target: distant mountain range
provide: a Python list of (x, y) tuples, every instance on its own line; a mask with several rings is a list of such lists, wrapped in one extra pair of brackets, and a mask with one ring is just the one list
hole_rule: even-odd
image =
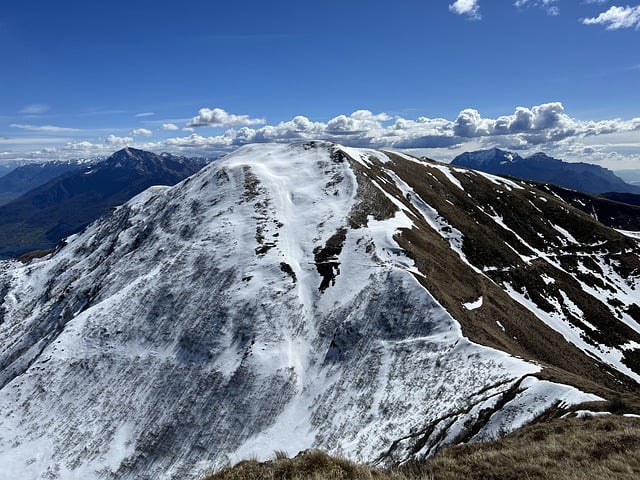
[(623, 170), (616, 170), (616, 174), (621, 178), (628, 183), (635, 185), (640, 185), (640, 169), (627, 169)]
[[(95, 163), (68, 165), (67, 171), (4, 205), (0, 206), (0, 258), (16, 257), (29, 251), (52, 248), (65, 237), (78, 232), (88, 224), (114, 207), (124, 203), (134, 196), (153, 185), (173, 185), (196, 172), (205, 164), (205, 160), (180, 157), (165, 153), (160, 155), (128, 147), (115, 153), (111, 157)], [(29, 165), (15, 170), (8, 175), (5, 184), (13, 184), (15, 189), (25, 188), (29, 183), (41, 181), (48, 175), (52, 175), (58, 169), (64, 171), (64, 166), (43, 167), (39, 165)], [(35, 174), (29, 178), (29, 172)]]
[(15, 167), (8, 165), (6, 165), (0, 164), (0, 176), (3, 176), (11, 172)]
[[(4, 176), (0, 177), (0, 205), (5, 204), (19, 197), (23, 194), (65, 173), (79, 170), (83, 167), (83, 163), (72, 161), (51, 161), (47, 162), (26, 164), (10, 170)], [(0, 170), (1, 174), (5, 170)]]
[(454, 158), (451, 164), (499, 175), (506, 175), (522, 179), (553, 184), (589, 193), (598, 194), (613, 192), (640, 194), (640, 186), (627, 183), (611, 171), (600, 166), (581, 162), (577, 163), (571, 163), (556, 159), (540, 152), (526, 157), (522, 157), (516, 153), (494, 148), (493, 149), (464, 153)]

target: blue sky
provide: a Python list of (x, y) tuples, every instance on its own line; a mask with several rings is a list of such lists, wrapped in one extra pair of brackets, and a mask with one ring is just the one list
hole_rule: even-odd
[(497, 146), (529, 152), (541, 150), (572, 161), (592, 161), (614, 169), (640, 167), (640, 3), (599, 0), (510, 0), (298, 1), (192, 2), (122, 1), (101, 2), (4, 0), (0, 13), (0, 53), (4, 66), (0, 81), (0, 161), (18, 158), (48, 159), (104, 155), (126, 145), (190, 155), (218, 155), (247, 142), (326, 138), (352, 145), (408, 149), (447, 161), (460, 151)]

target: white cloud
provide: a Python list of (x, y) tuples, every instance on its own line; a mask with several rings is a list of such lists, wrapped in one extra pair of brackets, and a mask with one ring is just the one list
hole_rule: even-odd
[(79, 132), (83, 130), (72, 128), (62, 127), (50, 125), (46, 125), (38, 126), (26, 124), (17, 124), (13, 123), (15, 124), (10, 124), (10, 127), (24, 130), (33, 131), (37, 131), (53, 133), (62, 133)]
[(340, 115), (330, 120), (327, 125), (326, 132), (345, 135), (355, 134), (372, 131), (380, 127), (380, 123), (392, 119), (386, 113), (374, 114), (367, 110), (359, 110), (352, 113), (350, 116)]
[(462, 137), (474, 137), (488, 135), (490, 130), (490, 122), (482, 118), (477, 110), (473, 109), (466, 109), (460, 112), (454, 123), (453, 131), (455, 136)]
[(462, 110), (454, 123), (454, 134), (459, 137), (467, 138), (489, 136), (512, 136), (512, 140), (516, 140), (520, 145), (538, 144), (553, 140), (558, 140), (576, 133), (576, 121), (565, 114), (563, 105), (559, 102), (554, 102), (531, 107), (517, 107), (512, 115), (501, 116), (495, 119), (484, 119), (477, 110), (471, 109)]
[(50, 106), (45, 104), (31, 104), (22, 108), (18, 113), (28, 115), (39, 115), (44, 113), (50, 110)]
[[(105, 142), (106, 145), (112, 147), (118, 147), (120, 148), (125, 147), (133, 143), (134, 139), (131, 137), (118, 137), (112, 134), (111, 134), (106, 137)], [(85, 142), (80, 142), (83, 143)]]
[[(300, 115), (273, 125), (233, 127), (216, 136), (205, 136), (192, 132), (183, 136), (155, 141), (149, 141), (137, 136), (140, 132), (134, 129), (129, 136), (110, 135), (101, 140), (68, 142), (65, 138), (37, 138), (24, 142), (0, 139), (0, 150), (23, 149), (15, 158), (59, 159), (107, 155), (118, 149), (128, 146), (159, 152), (168, 151), (179, 154), (216, 157), (244, 144), (274, 142), (283, 143), (314, 140), (327, 140), (350, 146), (378, 148), (406, 149), (444, 160), (449, 160), (458, 152), (495, 146), (526, 151), (543, 151), (563, 159), (597, 161), (609, 166), (621, 165), (640, 155), (640, 118), (631, 119), (579, 120), (567, 114), (562, 102), (551, 102), (528, 107), (518, 106), (512, 113), (491, 118), (482, 116), (481, 112), (472, 108), (464, 109), (450, 119), (421, 116), (414, 119), (361, 110), (348, 114), (337, 115), (325, 121), (312, 121), (308, 117)], [(28, 145), (41, 145), (37, 151), (27, 152)]]
[(161, 130), (166, 131), (172, 131), (179, 130), (179, 127), (176, 125), (172, 123), (166, 123), (161, 125)]
[(152, 116), (156, 114), (153, 112), (143, 112), (135, 115), (135, 117), (143, 117)]
[(357, 111), (349, 115), (339, 115), (326, 122), (313, 122), (301, 115), (289, 121), (256, 129), (245, 127), (238, 130), (228, 130), (223, 137), (214, 137), (213, 146), (268, 142), (286, 142), (315, 139), (323, 139), (354, 146), (402, 148), (449, 148), (471, 142), (496, 142), (502, 145), (520, 149), (539, 148), (543, 149), (567, 139), (577, 139), (623, 132), (640, 132), (640, 119), (627, 120), (579, 121), (566, 114), (561, 102), (552, 102), (531, 107), (517, 107), (513, 114), (492, 118), (485, 118), (475, 109), (463, 109), (452, 122), (448, 119), (420, 117), (415, 120), (400, 118), (393, 119), (384, 113), (377, 114), (364, 110)]
[(514, 4), (517, 8), (532, 7), (538, 7), (544, 9), (548, 15), (555, 16), (561, 14), (558, 6), (552, 4), (557, 3), (558, 0), (516, 0)]
[(201, 127), (206, 126), (221, 127), (242, 126), (257, 125), (266, 123), (264, 119), (258, 118), (251, 118), (247, 115), (240, 115), (230, 114), (220, 108), (208, 109), (210, 108), (201, 108), (198, 113), (187, 125), (189, 127)]
[[(97, 146), (87, 141), (83, 141), (79, 142), (71, 142), (66, 145), (66, 148), (72, 151), (78, 151), (89, 152), (95, 149)], [(50, 152), (55, 154), (55, 149), (51, 149)]]
[(461, 15), (465, 15), (471, 20), (481, 20), (480, 8), (479, 5), (478, 0), (456, 0), (454, 3), (449, 5), (449, 10), (457, 14)]
[(130, 133), (130, 135), (135, 136), (150, 136), (152, 135), (152, 131), (148, 129), (144, 128), (135, 128), (137, 129), (133, 129)]
[(606, 25), (606, 30), (615, 30), (623, 28), (635, 28), (636, 30), (640, 29), (640, 5), (633, 7), (627, 6), (623, 7), (615, 6), (610, 7), (607, 11), (601, 13), (595, 17), (582, 19), (582, 23), (586, 25)]
[(233, 145), (233, 140), (231, 136), (225, 135), (209, 137), (205, 137), (194, 133), (189, 136), (173, 138), (167, 140), (163, 142), (160, 142), (156, 145), (162, 145), (162, 148), (173, 149), (177, 148), (182, 151), (187, 150), (203, 151), (207, 150), (220, 151), (224, 150)]

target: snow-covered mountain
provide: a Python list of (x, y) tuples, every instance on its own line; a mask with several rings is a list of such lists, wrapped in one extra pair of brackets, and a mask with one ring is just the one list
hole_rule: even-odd
[(386, 464), (432, 453), (445, 444), (496, 437), (545, 414), (559, 413), (577, 403), (638, 393), (640, 374), (640, 242), (608, 228), (557, 198), (518, 182), (399, 154), (316, 143), (246, 146), (173, 187), (152, 187), (74, 237), (52, 255), (28, 264), (1, 262), (0, 375), (0, 477), (9, 479), (72, 478), (193, 478), (228, 461), (316, 447), (362, 461)]

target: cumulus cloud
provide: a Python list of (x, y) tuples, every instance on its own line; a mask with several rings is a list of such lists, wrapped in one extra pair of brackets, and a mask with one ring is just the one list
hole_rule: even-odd
[(234, 137), (233, 144), (238, 145), (249, 143), (284, 142), (321, 138), (327, 136), (326, 125), (321, 123), (313, 122), (304, 116), (296, 116), (291, 120), (282, 122), (273, 126), (268, 125), (257, 130), (247, 127), (243, 127), (237, 131), (233, 130), (226, 132)]
[(105, 144), (110, 147), (115, 147), (120, 148), (125, 147), (129, 145), (135, 141), (132, 137), (120, 137), (110, 134), (105, 139)]
[(606, 11), (601, 13), (595, 17), (582, 19), (582, 23), (586, 25), (605, 25), (607, 30), (615, 30), (625, 28), (634, 28), (639, 31), (640, 27), (640, 6), (631, 7), (629, 6), (622, 7), (616, 6), (612, 6)]
[(559, 0), (516, 0), (514, 4), (517, 8), (532, 7), (536, 7), (544, 9), (548, 15), (555, 16), (559, 15), (560, 13), (559, 7), (553, 4)]
[(44, 125), (38, 126), (27, 124), (17, 124), (13, 123), (15, 124), (10, 124), (10, 127), (24, 130), (45, 132), (52, 133), (64, 133), (79, 132), (83, 130), (72, 128), (55, 126), (51, 125)]
[(464, 109), (452, 120), (441, 118), (419, 117), (415, 119), (392, 117), (385, 113), (376, 113), (366, 110), (359, 110), (349, 114), (338, 115), (324, 122), (315, 122), (304, 116), (297, 116), (290, 120), (257, 128), (248, 127), (232, 128), (217, 136), (202, 136), (197, 134), (146, 144), (149, 149), (177, 151), (181, 153), (197, 152), (204, 155), (215, 156), (239, 146), (252, 143), (289, 142), (321, 139), (357, 147), (411, 149), (451, 149), (467, 144), (497, 144), (507, 148), (522, 150), (533, 149), (546, 149), (561, 142), (617, 133), (640, 132), (640, 118), (625, 121), (617, 119), (600, 121), (580, 121), (567, 115), (562, 102), (552, 102), (530, 107), (517, 107), (512, 114), (486, 119), (477, 109)]
[(230, 114), (220, 108), (208, 109), (210, 108), (201, 108), (198, 113), (187, 125), (189, 127), (202, 127), (206, 126), (219, 127), (246, 126), (253, 125), (258, 125), (266, 123), (264, 119), (258, 118), (252, 118), (247, 115), (240, 115)]
[(357, 134), (370, 131), (379, 127), (381, 123), (391, 119), (386, 113), (374, 114), (367, 110), (359, 110), (354, 112), (349, 116), (339, 115), (328, 122), (326, 130), (330, 133), (346, 135)]
[(166, 123), (161, 125), (161, 130), (166, 131), (172, 131), (179, 130), (179, 127), (176, 125), (172, 123)]
[(463, 109), (453, 121), (441, 118), (418, 117), (414, 120), (397, 117), (393, 118), (386, 113), (374, 113), (367, 110), (359, 110), (347, 115), (339, 115), (324, 122), (314, 122), (304, 116), (298, 116), (290, 120), (258, 128), (244, 127), (237, 129), (231, 128), (222, 135), (213, 137), (194, 135), (183, 137), (169, 145), (184, 148), (206, 148), (215, 149), (233, 147), (250, 143), (285, 142), (316, 139), (328, 140), (352, 146), (362, 146), (378, 148), (449, 148), (473, 141), (493, 141), (512, 148), (525, 149), (545, 146), (571, 138), (581, 138), (618, 132), (640, 130), (640, 118), (629, 121), (613, 120), (584, 122), (576, 120), (565, 113), (564, 106), (559, 102), (552, 102), (530, 107), (517, 107), (513, 113), (495, 118), (484, 118), (477, 109)]
[(453, 131), (456, 136), (463, 137), (472, 137), (488, 135), (490, 130), (490, 121), (483, 119), (478, 111), (474, 109), (466, 109), (460, 112), (454, 123)]
[[(71, 158), (107, 155), (118, 149), (128, 146), (159, 152), (166, 151), (179, 154), (205, 156), (214, 158), (244, 144), (273, 142), (284, 143), (313, 140), (328, 140), (349, 146), (379, 148), (410, 149), (445, 160), (464, 149), (471, 150), (495, 146), (522, 151), (544, 151), (566, 159), (582, 159), (591, 152), (600, 152), (596, 158), (604, 162), (612, 161), (611, 152), (618, 152), (617, 164), (640, 153), (640, 117), (629, 120), (613, 119), (584, 121), (571, 117), (560, 102), (551, 102), (528, 107), (518, 106), (509, 114), (493, 117), (484, 117), (479, 110), (471, 108), (464, 109), (450, 119), (422, 116), (412, 119), (366, 110), (358, 110), (348, 114), (340, 114), (324, 121), (313, 121), (302, 115), (274, 124), (257, 127), (244, 125), (229, 128), (219, 135), (207, 136), (191, 132), (183, 136), (155, 141), (148, 141), (135, 130), (128, 136), (111, 135), (95, 142), (81, 141), (66, 143), (64, 137), (46, 148), (30, 153), (21, 152), (18, 158)], [(603, 147), (605, 140), (616, 146)], [(0, 141), (0, 145), (11, 145), (10, 141)], [(167, 131), (178, 131), (172, 127)]]
[(541, 144), (553, 140), (558, 140), (576, 134), (576, 121), (564, 113), (564, 108), (561, 102), (554, 102), (531, 107), (517, 107), (512, 115), (501, 116), (495, 119), (486, 119), (481, 116), (478, 111), (471, 109), (463, 110), (454, 123), (454, 133), (461, 137), (504, 136), (513, 136), (516, 143), (525, 146), (531, 144)]
[(481, 20), (480, 8), (479, 5), (478, 0), (456, 0), (455, 2), (449, 5), (449, 10), (459, 15), (463, 15), (472, 20)]
[(135, 128), (137, 129), (133, 129), (130, 133), (131, 136), (150, 136), (152, 135), (152, 131), (148, 129), (144, 128)]

